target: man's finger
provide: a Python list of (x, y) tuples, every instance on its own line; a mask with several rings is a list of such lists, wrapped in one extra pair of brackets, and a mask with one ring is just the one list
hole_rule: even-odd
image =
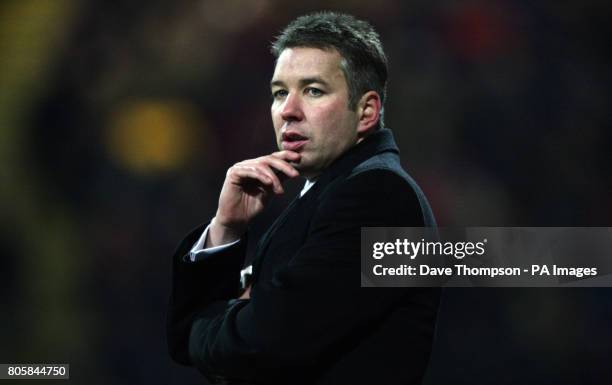
[(273, 157), (287, 161), (296, 161), (300, 159), (302, 155), (294, 151), (286, 150), (281, 150), (283, 151), (278, 151), (271, 154)]
[(266, 163), (268, 166), (272, 167), (276, 170), (281, 172), (288, 177), (292, 178), (296, 177), (300, 175), (298, 171), (289, 163), (285, 160), (272, 155), (260, 158), (262, 162)]
[(266, 175), (272, 181), (275, 192), (280, 194), (285, 192), (282, 186), (281, 176), (276, 173), (274, 169), (267, 164), (262, 162), (257, 162), (259, 163), (255, 163), (253, 167), (257, 168), (260, 171)]
[(247, 179), (254, 179), (258, 181), (269, 189), (272, 189), (275, 193), (280, 194), (284, 193), (284, 190), (280, 181), (276, 175), (272, 171), (267, 168), (255, 165), (247, 164), (238, 164), (232, 167), (232, 174), (240, 180)]
[(272, 182), (274, 188), (274, 192), (281, 194), (285, 191), (282, 187), (282, 183), (278, 174), (274, 172), (274, 169), (270, 167), (267, 163), (263, 162), (259, 157), (258, 159), (242, 162), (238, 164), (244, 167), (252, 167), (267, 176)]

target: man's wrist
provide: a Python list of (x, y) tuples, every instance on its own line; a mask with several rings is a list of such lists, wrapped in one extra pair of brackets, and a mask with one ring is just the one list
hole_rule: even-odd
[(239, 229), (232, 227), (226, 226), (219, 222), (216, 217), (212, 219), (205, 244), (205, 247), (208, 248), (222, 245), (231, 243), (236, 241), (240, 239), (246, 230)]

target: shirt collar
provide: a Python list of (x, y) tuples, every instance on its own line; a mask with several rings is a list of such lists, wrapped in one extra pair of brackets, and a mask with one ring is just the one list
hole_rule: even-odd
[(316, 183), (316, 179), (311, 179), (313, 180), (307, 179), (306, 178), (306, 182), (304, 186), (300, 192), (300, 198)]

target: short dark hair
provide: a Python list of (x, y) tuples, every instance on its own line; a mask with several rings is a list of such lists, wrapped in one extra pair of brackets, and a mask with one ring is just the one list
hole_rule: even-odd
[[(380, 96), (383, 106), (386, 96), (386, 84), (388, 73), (386, 57), (378, 34), (370, 24), (365, 21), (357, 19), (351, 15), (332, 12), (318, 12), (299, 17), (290, 23), (281, 33), (272, 44), (271, 52), (277, 59), (284, 49), (298, 47), (307, 47), (323, 49), (336, 49), (342, 57), (341, 67), (347, 82), (349, 93), (349, 108), (355, 110), (360, 97), (365, 93), (371, 90), (376, 91)], [(379, 127), (384, 127), (382, 109), (378, 123)]]

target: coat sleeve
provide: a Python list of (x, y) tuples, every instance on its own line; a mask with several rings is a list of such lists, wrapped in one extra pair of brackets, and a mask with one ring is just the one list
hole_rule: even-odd
[(220, 314), (225, 311), (228, 301), (237, 296), (239, 289), (239, 273), (243, 263), (246, 250), (246, 238), (235, 244), (223, 250), (207, 256), (198, 262), (192, 262), (188, 260), (188, 253), (199, 238), (208, 223), (195, 229), (185, 237), (173, 255), (173, 281), (167, 318), (167, 339), (170, 355), (177, 362), (186, 365), (192, 365), (188, 352), (188, 344), (189, 334), (194, 320), (198, 314)]
[(286, 266), (278, 268), (270, 281), (257, 282), (252, 289), (250, 301), (242, 301), (222, 309), (209, 307), (189, 320), (193, 322), (189, 338), (189, 353), (193, 364), (205, 374), (258, 382), (296, 382), (296, 374), (313, 373), (331, 363), (362, 339), (367, 331), (380, 324), (406, 292), (402, 289), (369, 289), (360, 287), (360, 230), (362, 226), (422, 226), (422, 214), (416, 194), (403, 179), (395, 174), (378, 170), (360, 174), (344, 181), (324, 198), (314, 215), (306, 242)]

